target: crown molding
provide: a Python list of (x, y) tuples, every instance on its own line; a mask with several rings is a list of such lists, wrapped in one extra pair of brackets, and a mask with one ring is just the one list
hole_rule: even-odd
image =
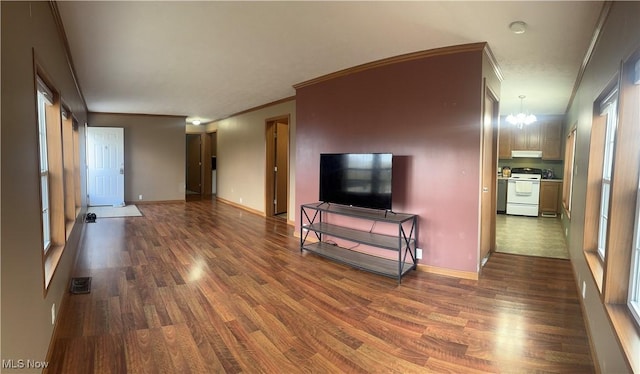
[(63, 44), (64, 48), (64, 52), (67, 62), (75, 87), (84, 107), (85, 110), (88, 114), (88, 107), (82, 91), (80, 85), (76, 72), (74, 63), (71, 54), (70, 47), (64, 26), (62, 21), (57, 3), (55, 0), (50, 0), (49, 3), (52, 13), (58, 34)]
[(308, 86), (337, 78), (376, 68), (389, 65), (430, 57), (474, 51), (482, 51), (486, 46), (487, 42), (479, 42), (439, 48), (409, 53), (383, 59), (355, 66), (299, 83), (293, 86), (295, 90)]
[(577, 75), (569, 101), (565, 110), (566, 114), (572, 105), (586, 70), (587, 66), (593, 55), (596, 46), (599, 40), (605, 23), (612, 7), (613, 1), (605, 1), (603, 5), (590, 42)]

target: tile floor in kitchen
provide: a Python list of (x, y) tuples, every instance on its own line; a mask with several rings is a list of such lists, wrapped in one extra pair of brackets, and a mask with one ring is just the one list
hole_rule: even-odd
[(569, 257), (561, 221), (559, 217), (532, 217), (498, 214), (496, 222), (496, 252), (518, 254), (534, 256), (558, 258), (568, 259)]

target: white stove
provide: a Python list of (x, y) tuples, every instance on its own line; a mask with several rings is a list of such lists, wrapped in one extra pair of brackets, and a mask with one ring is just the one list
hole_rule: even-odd
[(538, 216), (539, 208), (539, 202), (540, 184), (542, 169), (524, 168), (515, 168), (511, 170), (511, 176), (508, 181), (507, 194), (507, 204), (506, 213), (511, 215)]

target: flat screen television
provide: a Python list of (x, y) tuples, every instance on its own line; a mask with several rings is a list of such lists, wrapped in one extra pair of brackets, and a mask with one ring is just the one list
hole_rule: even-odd
[(375, 209), (392, 210), (392, 153), (342, 153), (340, 154), (320, 154), (320, 177), (319, 200), (326, 203), (334, 203), (344, 205)]

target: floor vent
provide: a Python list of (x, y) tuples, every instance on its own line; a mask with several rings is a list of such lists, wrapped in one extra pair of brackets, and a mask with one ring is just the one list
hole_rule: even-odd
[(71, 279), (70, 292), (73, 294), (85, 294), (90, 292), (91, 282), (91, 277), (80, 277)]

